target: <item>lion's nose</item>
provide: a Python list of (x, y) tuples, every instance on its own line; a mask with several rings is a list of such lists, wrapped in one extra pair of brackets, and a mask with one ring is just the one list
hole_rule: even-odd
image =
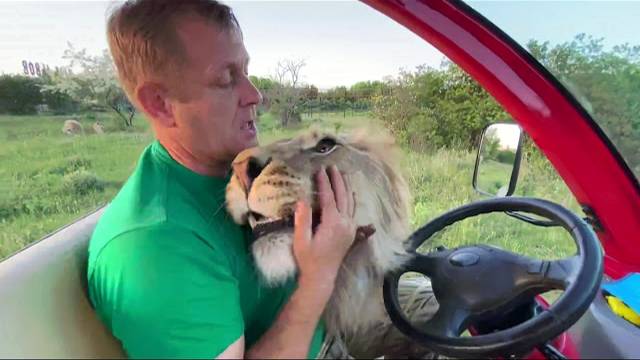
[(233, 166), (234, 173), (235, 173), (248, 193), (254, 180), (259, 176), (262, 171), (270, 162), (271, 158), (267, 159), (266, 161), (262, 161), (256, 157), (251, 156), (244, 161), (238, 163), (234, 163)]

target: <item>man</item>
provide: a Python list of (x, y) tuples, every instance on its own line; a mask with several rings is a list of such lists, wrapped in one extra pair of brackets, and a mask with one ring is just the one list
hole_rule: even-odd
[(300, 271), (297, 281), (276, 289), (263, 287), (256, 274), (248, 248), (249, 239), (245, 230), (233, 223), (224, 208), (224, 190), (229, 177), (231, 160), (243, 149), (256, 145), (256, 106), (261, 100), (260, 94), (247, 77), (249, 60), (240, 28), (230, 8), (214, 1), (136, 0), (120, 5), (110, 16), (107, 30), (110, 49), (123, 87), (132, 103), (146, 115), (157, 139), (142, 154), (135, 170), (103, 215), (90, 241), (88, 275), (90, 298), (102, 320), (122, 345), (128, 356), (151, 358), (181, 357), (198, 358), (296, 358), (317, 356), (324, 334), (320, 316), (331, 294), (339, 266), (355, 237), (355, 221), (346, 214), (352, 214), (354, 203), (341, 176), (335, 168), (320, 172), (316, 178), (323, 218), (315, 233), (311, 233), (311, 210), (308, 204), (299, 203), (295, 213), (294, 253)]

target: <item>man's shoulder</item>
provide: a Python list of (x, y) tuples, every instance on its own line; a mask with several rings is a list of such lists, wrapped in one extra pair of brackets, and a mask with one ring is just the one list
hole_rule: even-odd
[(190, 206), (192, 201), (188, 195), (180, 196), (175, 193), (169, 194), (165, 193), (160, 189), (155, 195), (146, 199), (139, 197), (116, 197), (113, 202), (109, 205), (99, 220), (92, 234), (89, 244), (89, 261), (92, 262), (107, 247), (132, 247), (139, 249), (151, 247), (180, 245), (182, 247), (194, 246), (196, 244), (205, 246), (209, 249), (224, 253), (228, 250), (225, 244), (230, 241), (234, 242), (238, 240), (244, 235), (241, 229), (234, 223), (226, 221), (227, 217), (222, 209), (223, 214), (209, 216)]
[(126, 233), (132, 232), (143, 233), (147, 231), (168, 230), (174, 228), (184, 228), (204, 237), (211, 237), (206, 234), (208, 218), (194, 204), (194, 196), (187, 183), (173, 173), (174, 169), (164, 161), (157, 156), (157, 143), (152, 143), (141, 155), (135, 169), (104, 211), (95, 228), (90, 243), (90, 251), (98, 251), (116, 238)]
[[(190, 174), (159, 155), (158, 144), (152, 144), (142, 154), (135, 170), (102, 215), (92, 235), (89, 246), (89, 277), (98, 263), (113, 268), (121, 259), (113, 259), (126, 252), (134, 254), (152, 253), (162, 248), (167, 249), (179, 246), (174, 252), (183, 254), (196, 248), (195, 256), (205, 255), (214, 258), (212, 251), (226, 259), (233, 259), (241, 249), (237, 246), (227, 246), (227, 244), (240, 244), (244, 235), (243, 230), (228, 217), (224, 208), (224, 199), (219, 196), (219, 191), (211, 191)], [(116, 255), (102, 256), (106, 249), (111, 249), (105, 253)]]
[(207, 232), (211, 225), (224, 218), (224, 194), (227, 182), (220, 179), (209, 180), (185, 168), (170, 157), (156, 140), (142, 154), (137, 166), (108, 207), (99, 222), (96, 231), (110, 238), (134, 228), (165, 223), (178, 224), (197, 232)]
[[(217, 257), (224, 260), (225, 256), (217, 256), (224, 255), (224, 249), (212, 246), (211, 242), (192, 230), (182, 225), (165, 221), (153, 224), (147, 224), (120, 232), (104, 241), (101, 247), (90, 248), (89, 262), (91, 266), (99, 262), (103, 264), (117, 263), (130, 268), (142, 259), (160, 263), (166, 261), (171, 257), (178, 259), (192, 260), (196, 257), (207, 257), (212, 258)], [(102, 240), (99, 236), (93, 238)]]
[(106, 208), (93, 231), (89, 246), (90, 253), (95, 253), (105, 246), (113, 239), (125, 233), (139, 229), (150, 229), (167, 221), (166, 192), (166, 180), (165, 171), (155, 163), (150, 155), (150, 146), (141, 154), (135, 169)]

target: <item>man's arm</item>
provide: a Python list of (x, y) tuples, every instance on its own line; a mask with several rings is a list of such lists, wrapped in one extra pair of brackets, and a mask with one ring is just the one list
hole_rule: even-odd
[(245, 345), (244, 336), (241, 337), (226, 348), (221, 354), (216, 357), (216, 359), (240, 359), (244, 357), (244, 349)]
[(320, 289), (316, 286), (300, 284), (280, 313), (274, 324), (246, 354), (245, 358), (253, 359), (278, 358), (307, 358), (312, 337), (331, 293), (328, 289)]
[(322, 294), (315, 291), (314, 286), (307, 286), (301, 285), (293, 294), (278, 316), (275, 322), (254, 346), (245, 353), (244, 345), (244, 336), (236, 341), (216, 358), (221, 359), (244, 358), (251, 359), (284, 358), (306, 358), (309, 350), (311, 340), (321, 315), (331, 293), (326, 291)]

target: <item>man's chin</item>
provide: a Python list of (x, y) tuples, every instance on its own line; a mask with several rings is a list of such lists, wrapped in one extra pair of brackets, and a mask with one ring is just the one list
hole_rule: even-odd
[(253, 147), (258, 146), (258, 143), (257, 130), (254, 134), (250, 135), (251, 134), (246, 134), (241, 140), (243, 145), (241, 150), (240, 151)]
[(254, 138), (244, 139), (236, 139), (236, 143), (232, 146), (227, 148), (229, 152), (227, 153), (230, 162), (241, 152), (247, 149), (252, 148), (258, 146), (258, 140), (255, 136)]

